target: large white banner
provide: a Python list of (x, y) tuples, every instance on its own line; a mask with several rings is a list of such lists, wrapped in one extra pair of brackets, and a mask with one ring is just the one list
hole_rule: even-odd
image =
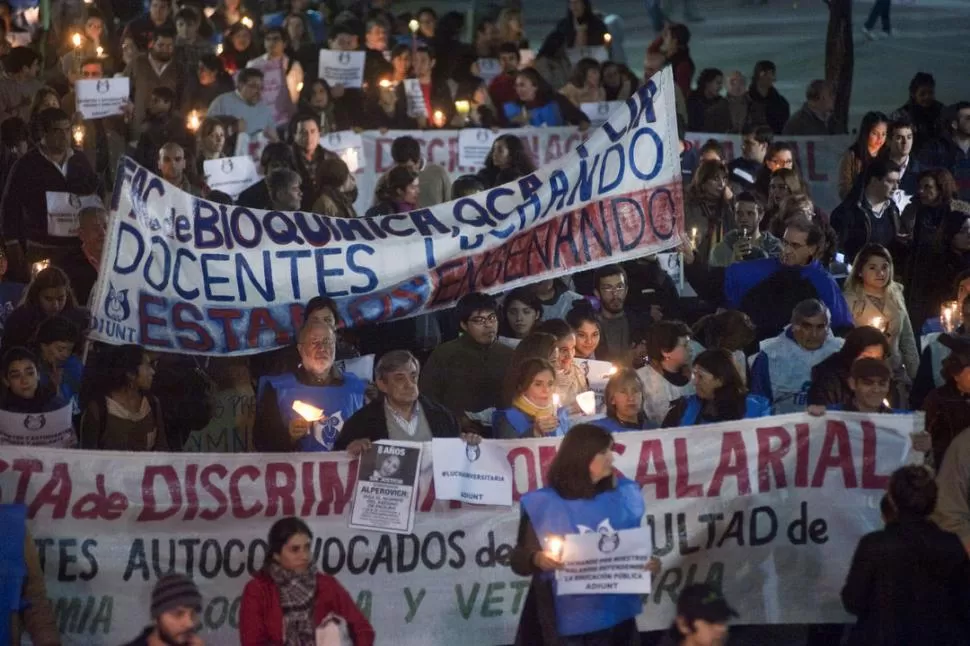
[(351, 325), (382, 322), (451, 306), (471, 290), (495, 293), (547, 278), (658, 252), (676, 246), (683, 225), (681, 176), (678, 158), (672, 81), (669, 73), (647, 85), (575, 151), (515, 182), (429, 209), (372, 218), (337, 218), (313, 213), (264, 211), (218, 204), (184, 193), (126, 157), (119, 166), (108, 238), (92, 302), (92, 339), (112, 343), (136, 343), (153, 350), (219, 356), (260, 352), (289, 343), (301, 320), (303, 303), (320, 294), (336, 299), (343, 320)]
[[(0, 457), (0, 503), (25, 502), (65, 644), (118, 644), (133, 638), (149, 620), (150, 592), (158, 577), (172, 569), (190, 574), (204, 595), (203, 636), (208, 645), (237, 644), (240, 597), (248, 578), (264, 564), (268, 529), (278, 518), (297, 514), (313, 528), (313, 565), (339, 579), (375, 626), (378, 644), (420, 646), (461, 642), (473, 646), (511, 643), (530, 581), (509, 571), (520, 509), (436, 501), (432, 483), (431, 451), (424, 451), (414, 532), (407, 536), (355, 531), (347, 527), (358, 466), (345, 453), (272, 455), (140, 454), (6, 447)], [(909, 433), (922, 428), (921, 417), (830, 413), (826, 418), (791, 415), (710, 426), (615, 434), (616, 471), (640, 483), (655, 552), (663, 563), (639, 620), (640, 630), (665, 629), (674, 617), (676, 593), (692, 581), (719, 583), (744, 624), (845, 622), (839, 595), (858, 538), (880, 526), (878, 505), (892, 471), (911, 459)], [(514, 471), (513, 500), (543, 485), (559, 439), (498, 441)]]

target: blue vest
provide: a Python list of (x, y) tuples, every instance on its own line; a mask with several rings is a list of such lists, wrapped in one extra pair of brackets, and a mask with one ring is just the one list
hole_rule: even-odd
[[(559, 106), (553, 99), (546, 105), (528, 110), (529, 118), (529, 125), (537, 127), (546, 126), (560, 126), (564, 125)], [(523, 109), (520, 103), (514, 102), (508, 102), (503, 107), (505, 115), (510, 122), (521, 113)]]
[(0, 644), (11, 644), (11, 613), (19, 613), (22, 609), (22, 590), (27, 571), (24, 553), (26, 533), (26, 506), (21, 504), (6, 504), (0, 506), (0, 544)]
[[(493, 412), (492, 421), (492, 428), (497, 429), (504, 418), (515, 430), (519, 437), (531, 437), (535, 420), (522, 411), (514, 407), (506, 409), (497, 409)], [(564, 437), (569, 428), (569, 420), (568, 409), (565, 407), (560, 407), (557, 414), (560, 423), (555, 431), (549, 437)]]
[(340, 386), (313, 386), (300, 383), (293, 373), (264, 378), (260, 379), (259, 390), (260, 397), (267, 384), (273, 386), (277, 397), (277, 403), (285, 426), (298, 416), (292, 409), (293, 402), (298, 400), (324, 410), (324, 415), (322, 419), (312, 424), (311, 433), (299, 441), (299, 449), (304, 452), (323, 451), (331, 451), (342, 428), (347, 419), (363, 407), (366, 383), (350, 373), (343, 375), (344, 384)]
[[(749, 419), (769, 416), (771, 412), (771, 403), (765, 398), (758, 395), (747, 395), (746, 399), (744, 419)], [(702, 408), (702, 401), (695, 395), (691, 395), (687, 400), (687, 405), (684, 413), (680, 421), (680, 426), (690, 426), (700, 424), (698, 420), (700, 416)]]
[(630, 432), (640, 430), (649, 430), (659, 428), (649, 420), (645, 420), (641, 428), (637, 429), (629, 428), (620, 423), (617, 419), (606, 417), (591, 422), (592, 424), (601, 428), (611, 433), (615, 433)]
[(830, 330), (824, 344), (818, 350), (805, 350), (793, 339), (790, 325), (779, 336), (761, 341), (761, 352), (767, 360), (771, 393), (773, 400), (773, 412), (777, 415), (804, 411), (807, 405), (807, 397), (811, 382), (811, 371), (813, 367), (839, 350), (843, 344), (843, 340), (833, 336)]
[[(580, 525), (595, 529), (607, 518), (615, 531), (640, 527), (646, 509), (639, 486), (627, 478), (619, 478), (615, 489), (602, 493), (591, 499), (564, 500), (551, 488), (543, 488), (522, 496), (521, 503), (541, 543), (544, 537), (578, 534)], [(554, 597), (557, 630), (560, 636), (583, 635), (612, 627), (639, 614), (643, 608), (640, 594), (604, 594), (600, 595), (570, 595)], [(554, 572), (543, 572), (540, 576), (551, 582), (555, 596), (556, 586)]]

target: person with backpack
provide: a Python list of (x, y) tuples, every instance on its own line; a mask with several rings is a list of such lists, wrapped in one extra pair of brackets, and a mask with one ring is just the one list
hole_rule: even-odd
[(160, 403), (155, 397), (149, 394), (155, 374), (153, 357), (142, 347), (135, 344), (101, 349), (97, 368), (86, 373), (85, 377), (89, 380), (90, 390), (85, 389), (80, 427), (81, 447), (87, 449), (137, 451), (167, 451), (168, 447)]

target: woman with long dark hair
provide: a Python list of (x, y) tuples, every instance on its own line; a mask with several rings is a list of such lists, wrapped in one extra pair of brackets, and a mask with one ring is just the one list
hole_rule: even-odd
[(488, 155), (483, 168), (477, 175), (488, 190), (505, 182), (514, 180), (535, 172), (535, 166), (530, 153), (518, 136), (507, 134), (496, 138)]
[(515, 396), (509, 408), (494, 410), (492, 425), (495, 437), (505, 439), (515, 439), (523, 437), (537, 437), (564, 436), (568, 428), (568, 409), (558, 405), (555, 395), (556, 370), (552, 363), (542, 358), (530, 358), (521, 363), (517, 368), (512, 380), (515, 386)]
[(576, 344), (576, 334), (566, 321), (559, 319), (548, 319), (537, 326), (537, 331), (553, 335), (556, 339), (558, 355), (553, 364), (556, 369), (556, 378), (555, 391), (559, 396), (560, 404), (569, 409), (570, 414), (582, 414), (582, 410), (576, 402), (577, 395), (589, 391), (590, 387), (587, 376), (574, 361)]
[(888, 131), (889, 118), (882, 112), (869, 112), (864, 115), (858, 131), (857, 139), (844, 154), (840, 162), (838, 190), (840, 198), (845, 199), (856, 185), (858, 177), (864, 176), (869, 165), (879, 154), (886, 142)]
[(387, 174), (379, 184), (375, 196), (375, 205), (367, 211), (366, 216), (387, 215), (412, 211), (418, 208), (420, 190), (419, 177), (417, 173), (405, 166), (395, 166)]
[(49, 267), (40, 271), (27, 287), (20, 305), (11, 313), (4, 326), (3, 349), (16, 346), (29, 347), (32, 338), (42, 322), (54, 316), (62, 316), (70, 321), (81, 330), (87, 329), (88, 315), (86, 311), (79, 307), (70, 284), (68, 276), (58, 267)]
[(515, 289), (508, 293), (503, 302), (499, 325), (499, 335), (507, 338), (519, 340), (523, 339), (533, 332), (543, 316), (543, 308), (530, 286)]
[(333, 623), (338, 634), (344, 634), (354, 646), (373, 646), (376, 632), (347, 591), (334, 577), (318, 572), (313, 562), (313, 533), (303, 521), (293, 516), (277, 520), (271, 528), (267, 540), (267, 555), (265, 564), (244, 587), (239, 616), (239, 636), (241, 646), (292, 645), (315, 644), (317, 628)]
[(575, 332), (577, 341), (576, 348), (576, 358), (580, 359), (595, 360), (595, 353), (602, 340), (602, 327), (591, 304), (586, 299), (575, 302), (566, 316), (566, 320)]
[(724, 74), (720, 69), (712, 68), (706, 68), (699, 73), (695, 90), (687, 97), (688, 125), (688, 130), (695, 132), (718, 133), (725, 133), (731, 130), (731, 114), (727, 99), (721, 96), (724, 82)]
[(570, 81), (560, 89), (560, 93), (568, 99), (579, 109), (583, 103), (599, 103), (606, 100), (606, 94), (602, 84), (602, 75), (599, 62), (594, 59), (585, 58), (578, 61), (574, 67)]
[(242, 23), (238, 22), (229, 27), (223, 42), (223, 49), (220, 55), (226, 72), (232, 75), (245, 68), (249, 62), (259, 56), (258, 47), (253, 41), (252, 30)]
[(298, 113), (306, 112), (311, 113), (318, 117), (321, 136), (336, 131), (336, 124), (334, 114), (334, 105), (329, 85), (324, 79), (316, 78), (305, 84), (300, 93), (298, 104)]
[(508, 126), (557, 126), (574, 125), (589, 127), (589, 118), (564, 96), (553, 89), (534, 68), (526, 68), (518, 72), (515, 83), (517, 99), (501, 107)]
[(726, 421), (756, 418), (770, 415), (771, 403), (763, 397), (749, 394), (730, 353), (722, 348), (702, 352), (693, 362), (693, 379), (696, 392), (675, 402), (663, 423), (663, 428), (709, 424)]
[(558, 23), (556, 30), (564, 36), (566, 47), (570, 48), (579, 47), (597, 47), (606, 45), (606, 35), (608, 31), (605, 23), (593, 10), (590, 0), (569, 0), (568, 4), (569, 10), (566, 17)]
[[(636, 618), (643, 610), (640, 594), (557, 595), (555, 573), (562, 565), (560, 554), (551, 540), (580, 533), (582, 527), (609, 527), (613, 532), (640, 528), (646, 511), (639, 484), (615, 474), (613, 468), (613, 440), (609, 431), (591, 424), (579, 424), (568, 432), (549, 468), (546, 487), (523, 496), (516, 545), (511, 556), (512, 571), (521, 576), (531, 576), (532, 580), (520, 620), (515, 643), (539, 646), (559, 646), (565, 644), (594, 644), (608, 646), (638, 644)], [(652, 557), (645, 568), (656, 576), (660, 571), (660, 561)]]
[(205, 178), (204, 162), (208, 160), (214, 160), (226, 157), (225, 150), (227, 138), (226, 128), (220, 119), (215, 117), (208, 117), (203, 120), (196, 137), (196, 150), (195, 154), (196, 166), (195, 173), (198, 178)]
[(709, 258), (711, 250), (720, 243), (726, 233), (735, 228), (735, 221), (733, 196), (728, 185), (729, 172), (723, 162), (711, 160), (702, 162), (697, 169), (686, 192), (684, 205), (685, 217), (685, 227), (691, 231), (691, 236), (696, 237), (697, 253), (704, 258)]

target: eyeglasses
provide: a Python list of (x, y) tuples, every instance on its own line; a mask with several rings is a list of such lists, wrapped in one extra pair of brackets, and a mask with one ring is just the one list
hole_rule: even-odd
[(328, 348), (333, 348), (336, 344), (336, 340), (332, 338), (329, 339), (313, 341), (307, 343), (299, 344), (300, 345), (308, 347), (314, 350), (318, 350)]
[(468, 320), (469, 323), (477, 325), (482, 325), (493, 324), (497, 323), (498, 319), (496, 314), (491, 314), (487, 316), (470, 317)]
[(612, 295), (621, 293), (627, 290), (627, 285), (620, 285), (618, 286), (609, 286), (600, 288), (600, 292), (604, 294)]

